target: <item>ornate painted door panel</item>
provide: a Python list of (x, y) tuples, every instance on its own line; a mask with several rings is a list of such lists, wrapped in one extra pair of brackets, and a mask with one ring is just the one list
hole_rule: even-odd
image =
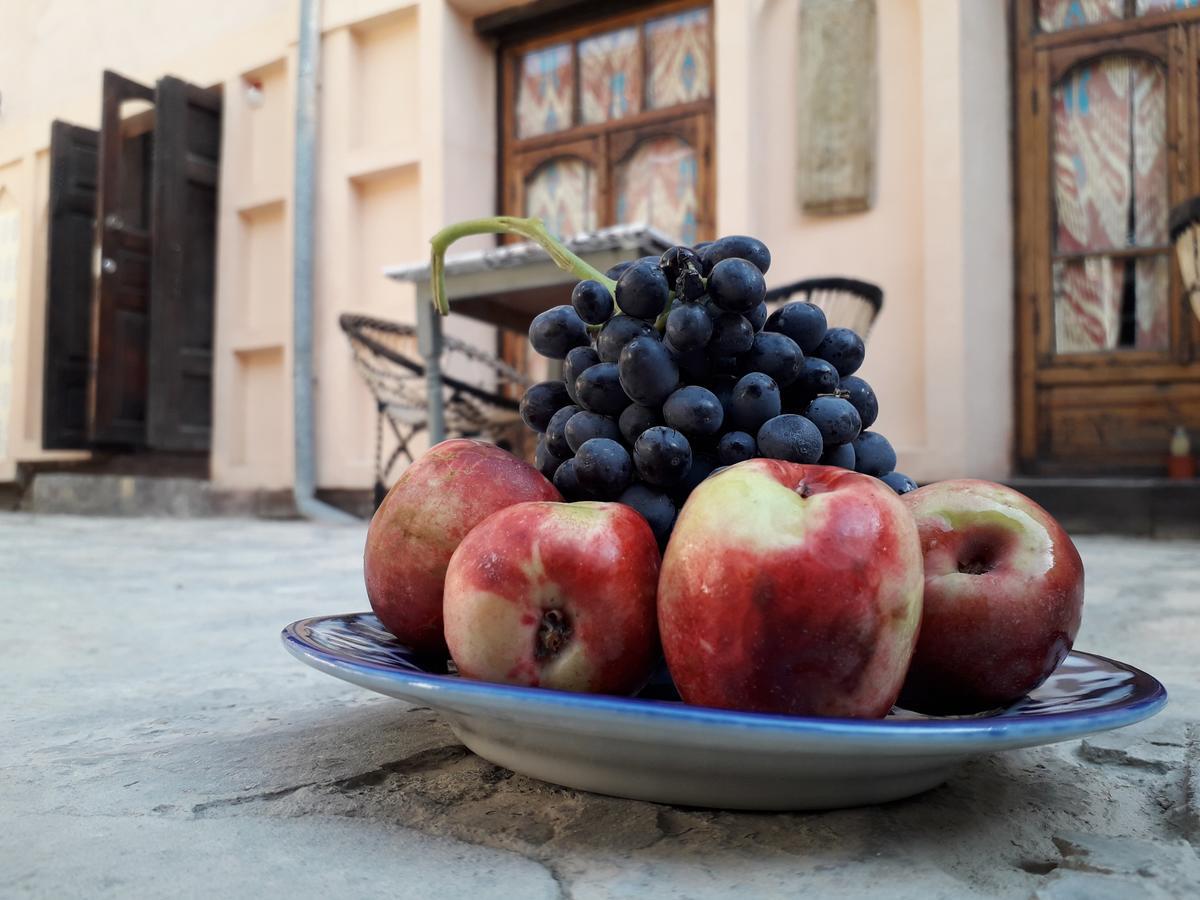
[(1166, 228), (1169, 208), (1195, 191), (1198, 167), (1194, 125), (1196, 37), (1183, 23), (1163, 25), (1156, 9), (1135, 17), (1122, 0), (1063, 3), (1041, 0), (1038, 21), (1031, 19), (1031, 4), (1023, 4), (1018, 15), (1018, 344), (1019, 356), (1018, 463), (1027, 473), (1161, 473), (1172, 431), (1183, 424), (1200, 437), (1200, 365), (1195, 324), (1187, 313)]

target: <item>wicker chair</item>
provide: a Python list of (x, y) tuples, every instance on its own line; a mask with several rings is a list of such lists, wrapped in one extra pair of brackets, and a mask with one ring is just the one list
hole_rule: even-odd
[[(390, 472), (401, 456), (414, 460), (408, 444), (427, 426), (427, 398), (424, 366), (415, 359), (417, 336), (415, 327), (358, 314), (342, 314), (338, 321), (349, 340), (358, 370), (374, 397), (377, 410), (375, 453), (375, 503), (377, 507), (386, 493)], [(447, 437), (469, 437), (487, 440), (511, 450), (523, 427), (518, 401), (443, 373), (442, 380), (446, 396), (444, 412)], [(496, 377), (498, 386), (511, 385), (528, 386), (531, 380), (500, 360), (451, 336), (443, 337), (445, 357), (457, 356), (485, 365)], [(385, 461), (383, 448), (385, 422), (395, 438), (397, 444)]]
[(827, 277), (799, 281), (767, 291), (766, 302), (772, 311), (784, 303), (793, 300), (805, 300), (819, 306), (825, 313), (830, 326), (851, 328), (865, 340), (883, 305), (883, 291), (878, 285), (847, 278)]

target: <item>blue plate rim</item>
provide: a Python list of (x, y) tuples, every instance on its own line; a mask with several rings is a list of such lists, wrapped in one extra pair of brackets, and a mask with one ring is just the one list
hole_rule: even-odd
[(1023, 717), (1007, 716), (906, 719), (902, 718), (866, 719), (796, 716), (738, 711), (688, 705), (682, 702), (570, 692), (477, 681), (364, 661), (350, 661), (306, 640), (299, 632), (319, 622), (373, 615), (367, 611), (307, 617), (286, 625), (279, 637), (291, 655), (321, 663), (317, 668), (335, 675), (338, 671), (357, 672), (373, 680), (384, 678), (448, 698), (457, 696), (472, 700), (503, 699), (513, 703), (566, 712), (637, 718), (684, 726), (710, 726), (785, 734), (796, 737), (898, 740), (905, 744), (922, 745), (935, 738), (950, 739), (961, 745), (986, 744), (1016, 733), (1026, 742), (1050, 740), (1127, 726), (1153, 716), (1168, 703), (1168, 691), (1158, 679), (1129, 664), (1094, 653), (1072, 649), (1072, 654), (1091, 658), (1131, 673), (1144, 691), (1131, 700), (1092, 710), (1055, 712)]

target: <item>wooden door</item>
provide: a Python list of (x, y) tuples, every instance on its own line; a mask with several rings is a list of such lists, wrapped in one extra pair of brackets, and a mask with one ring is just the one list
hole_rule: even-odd
[(147, 440), (151, 448), (175, 451), (208, 451), (211, 439), (212, 372), (215, 281), (217, 195), (221, 131), (221, 95), (170, 77), (158, 81), (155, 106), (152, 224), (154, 238), (149, 315), (149, 386), (147, 416)]
[(89, 389), (89, 436), (93, 444), (135, 446), (145, 445), (149, 330), (148, 325), (151, 246), (149, 176), (153, 154), (153, 125), (152, 110), (130, 116), (126, 101), (154, 102), (154, 90), (107, 70), (104, 74), (99, 154), (98, 229), (99, 236), (91, 319), (92, 332)]
[(47, 251), (46, 323), (44, 341), (43, 446), (47, 449), (81, 449), (87, 446), (87, 398), (90, 333), (91, 271), (98, 169), (98, 133), (94, 130), (55, 120), (51, 132)]
[(1180, 424), (1200, 436), (1200, 331), (1188, 310), (1167, 232), (1168, 209), (1198, 190), (1196, 62), (1200, 36), (1192, 23), (1169, 15), (1136, 18), (1131, 4), (1125, 19), (1040, 34), (1032, 3), (1021, 2), (1017, 19), (1017, 107), (1019, 376), (1018, 457), (1020, 468), (1032, 474), (1160, 474), (1164, 469), (1170, 435)]

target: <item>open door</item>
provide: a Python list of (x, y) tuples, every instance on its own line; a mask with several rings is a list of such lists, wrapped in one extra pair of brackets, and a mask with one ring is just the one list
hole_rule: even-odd
[(167, 76), (157, 83), (154, 143), (152, 231), (154, 244), (151, 278), (147, 443), (154, 449), (177, 451), (208, 451), (211, 441), (212, 376), (218, 181), (221, 134), (221, 95)]
[(47, 289), (45, 339), (44, 347), (43, 446), (47, 449), (82, 449), (88, 445), (87, 398), (90, 336), (91, 274), (98, 172), (98, 133), (94, 130), (55, 120), (51, 130)]
[(112, 72), (104, 72), (99, 155), (99, 177), (97, 219), (99, 237), (91, 320), (91, 367), (88, 390), (89, 412), (89, 436), (93, 444), (140, 446), (145, 444), (149, 330), (148, 325), (151, 252), (149, 173), (153, 156), (153, 90)]

